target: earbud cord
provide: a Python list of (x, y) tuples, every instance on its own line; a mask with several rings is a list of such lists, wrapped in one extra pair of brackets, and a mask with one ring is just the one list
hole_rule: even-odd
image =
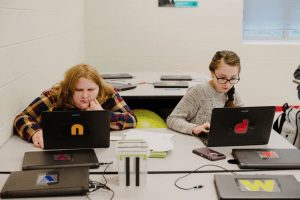
[[(87, 194), (87, 198), (90, 200), (91, 200), (88, 195), (92, 192), (93, 192), (101, 188), (108, 190), (113, 192), (113, 194), (110, 200), (112, 200), (114, 196), (115, 192), (106, 185), (107, 184), (107, 180), (104, 175), (105, 172), (111, 163), (112, 164), (114, 163), (112, 162), (108, 163), (104, 163), (107, 164), (107, 167), (104, 169), (103, 174), (102, 174), (105, 181), (105, 183), (104, 184), (96, 181), (91, 181), (89, 178), (89, 184), (92, 185), (88, 188), (93, 188), (93, 190), (89, 191)], [(100, 163), (100, 165), (103, 165), (103, 163)]]
[(208, 164), (206, 165), (201, 166), (192, 172), (191, 172), (188, 174), (178, 178), (174, 183), (175, 186), (180, 189), (185, 190), (198, 189), (204, 187), (204, 185), (199, 185), (189, 188), (183, 188), (179, 186), (176, 184), (178, 180), (188, 176), (193, 173), (197, 171), (197, 170), (207, 166), (213, 166), (221, 168), (228, 172), (232, 173), (236, 175), (237, 175), (237, 174), (226, 169), (222, 167), (217, 165)]

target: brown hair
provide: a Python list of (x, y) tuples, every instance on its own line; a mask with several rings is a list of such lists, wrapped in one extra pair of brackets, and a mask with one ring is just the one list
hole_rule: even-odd
[[(221, 66), (222, 62), (225, 62), (227, 65), (235, 67), (238, 67), (238, 72), (239, 74), (241, 70), (240, 59), (237, 55), (237, 54), (231, 51), (229, 51), (223, 50), (225, 51), (220, 51), (216, 52), (216, 53), (212, 59), (211, 64), (210, 62), (209, 70), (213, 72)], [(228, 99), (225, 103), (224, 107), (235, 107), (234, 102), (233, 104), (234, 98), (235, 89), (234, 86), (227, 92), (228, 98)]]
[(109, 85), (104, 82), (97, 70), (93, 67), (86, 64), (80, 64), (75, 66), (74, 66), (66, 71), (64, 79), (57, 84), (53, 86), (51, 93), (56, 100), (57, 100), (57, 104), (53, 106), (55, 107), (64, 108), (73, 108), (75, 107), (75, 103), (73, 99), (73, 95), (75, 91), (78, 79), (82, 77), (86, 78), (92, 81), (99, 86), (99, 93), (97, 97), (97, 99), (101, 106), (107, 99), (111, 97), (114, 92), (114, 89)]

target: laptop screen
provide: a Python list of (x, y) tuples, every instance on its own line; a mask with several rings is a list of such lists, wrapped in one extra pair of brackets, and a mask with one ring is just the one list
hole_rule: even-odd
[(42, 123), (44, 143), (44, 149), (58, 149), (81, 148), (105, 148), (109, 147), (110, 141), (110, 111), (107, 110), (95, 111), (67, 110), (69, 111), (48, 111), (42, 113)]

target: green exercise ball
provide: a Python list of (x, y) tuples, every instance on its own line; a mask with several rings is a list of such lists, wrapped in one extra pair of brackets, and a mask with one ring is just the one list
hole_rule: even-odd
[(136, 128), (138, 129), (143, 128), (167, 128), (167, 126), (163, 119), (160, 116), (153, 112), (145, 109), (134, 109), (133, 111), (137, 119), (137, 124)]

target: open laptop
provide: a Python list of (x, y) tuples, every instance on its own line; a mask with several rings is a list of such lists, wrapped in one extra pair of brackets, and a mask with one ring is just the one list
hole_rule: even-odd
[(86, 194), (89, 190), (89, 167), (81, 167), (79, 168), (74, 168), (52, 169), (37, 170), (25, 171), (20, 171), (12, 172), (8, 178), (1, 192), (1, 198), (14, 198), (37, 197), (53, 196), (72, 195), (82, 195)]
[(293, 175), (267, 175), (263, 174), (255, 175), (221, 175), (217, 174), (219, 175), (214, 175), (214, 180), (218, 196), (220, 200), (244, 200), (264, 200), (285, 199), (289, 199), (300, 200), (300, 190), (299, 183)]
[(263, 145), (268, 143), (272, 127), (275, 111), (276, 108), (273, 106), (265, 106), (263, 107), (245, 107), (223, 108), (214, 108), (212, 112), (209, 134), (203, 132), (198, 135), (204, 144), (209, 147), (226, 146), (232, 146), (255, 145)]
[(189, 75), (162, 75), (161, 78), (162, 81), (191, 81), (192, 79), (193, 78)]
[(65, 111), (50, 111), (42, 112), (42, 122), (44, 145), (44, 149), (59, 149), (82, 148), (108, 148), (110, 145), (110, 110), (91, 111), (77, 110), (67, 110)]
[(128, 90), (136, 88), (136, 85), (123, 84), (110, 82), (109, 84), (110, 84), (116, 89), (118, 90), (116, 91), (120, 91), (118, 92)]
[(267, 149), (233, 149), (232, 152), (233, 157), (236, 159), (240, 168), (255, 169), (259, 168), (260, 169), (274, 169), (279, 168), (283, 169), (285, 168), (292, 169), (292, 168), (296, 169), (300, 169), (300, 152), (297, 148), (291, 149), (269, 149), (265, 148)]
[(61, 150), (47, 151), (43, 151), (25, 152), (23, 160), (22, 170), (27, 170), (46, 169), (50, 169), (70, 167), (80, 167), (99, 168), (99, 162), (94, 150), (95, 149), (80, 149), (78, 150)]
[(127, 73), (122, 73), (118, 74), (101, 74), (100, 76), (104, 79), (129, 79), (133, 78), (133, 76)]
[(163, 82), (154, 82), (154, 87), (157, 88), (188, 88), (188, 83), (186, 82), (178, 81), (180, 82), (170, 81), (168, 81)]

